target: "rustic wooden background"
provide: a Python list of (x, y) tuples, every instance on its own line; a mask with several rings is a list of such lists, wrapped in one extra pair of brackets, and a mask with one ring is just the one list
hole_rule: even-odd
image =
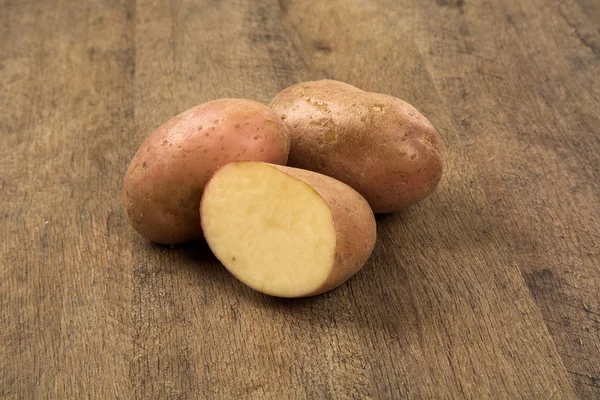
[[(600, 398), (600, 2), (591, 0), (87, 0), (0, 0), (0, 398), (87, 398), (326, 399), (469, 398)], [(126, 224), (120, 200), (120, 187), (128, 162), (147, 133), (168, 118), (196, 104), (220, 97), (245, 97), (267, 102), (280, 90), (301, 80), (331, 78), (403, 98), (418, 107), (438, 128), (448, 149), (447, 172), (435, 196), (407, 211), (378, 218), (378, 244), (366, 268), (341, 288), (317, 298), (294, 300), (270, 298), (247, 289), (231, 277), (202, 243), (169, 248), (147, 243)]]

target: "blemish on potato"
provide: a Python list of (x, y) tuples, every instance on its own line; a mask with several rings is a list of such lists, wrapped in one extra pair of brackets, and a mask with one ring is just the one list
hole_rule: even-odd
[(220, 150), (224, 150), (224, 146), (221, 146)]
[(208, 153), (206, 152), (209, 150), (205, 149), (203, 151), (204, 153)]
[(410, 157), (410, 159), (411, 161), (416, 159), (417, 157), (417, 155), (416, 154), (412, 154)]
[(267, 126), (269, 126), (275, 129), (279, 129), (279, 125), (274, 121), (270, 119), (268, 119), (264, 121), (264, 125)]
[(280, 118), (282, 119), (280, 120), (284, 120), (288, 117), (284, 114), (283, 115), (282, 114)]
[(331, 109), (329, 108), (327, 103), (321, 101), (315, 100), (311, 103), (311, 104), (321, 111), (327, 113), (331, 113)]
[(205, 135), (207, 138), (209, 136), (209, 132), (206, 132)]
[(236, 128), (238, 129), (242, 126), (240, 124), (236, 124), (235, 127)]
[(263, 153), (265, 151), (264, 148), (261, 148), (260, 151), (260, 153)]
[(209, 130), (214, 131), (215, 129), (214, 125), (213, 127), (210, 127)]
[(258, 136), (254, 136), (253, 139), (256, 140), (258, 139)]
[(245, 123), (243, 124), (247, 126), (251, 124), (249, 122), (245, 122)]
[(214, 124), (218, 124), (219, 122), (219, 121), (217, 118), (215, 121), (214, 119)]
[(224, 141), (224, 136), (220, 136), (220, 141)]
[(172, 143), (169, 143), (169, 147), (172, 147)]
[(198, 131), (200, 131), (204, 128), (203, 127), (201, 124), (198, 128)]
[(372, 109), (376, 111), (381, 112), (384, 110), (385, 106), (382, 104), (374, 104), (372, 108)]
[(145, 170), (147, 167), (148, 166), (146, 161), (144, 161), (142, 165), (142, 166)]
[(337, 135), (332, 130), (328, 130), (325, 134), (325, 138), (326, 142), (330, 143), (336, 140), (337, 139)]
[(163, 146), (167, 145), (168, 143), (167, 139), (166, 141), (165, 139), (162, 143)]

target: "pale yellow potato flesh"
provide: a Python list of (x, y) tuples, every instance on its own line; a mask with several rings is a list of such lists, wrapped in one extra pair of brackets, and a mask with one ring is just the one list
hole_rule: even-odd
[(212, 251), (228, 270), (243, 283), (260, 292), (279, 297), (299, 297), (314, 292), (326, 282), (333, 268), (336, 249), (336, 232), (331, 210), (321, 196), (307, 184), (282, 172), (267, 164), (259, 163), (233, 163), (225, 166), (214, 176), (207, 186), (202, 201), (202, 225), (205, 237)]

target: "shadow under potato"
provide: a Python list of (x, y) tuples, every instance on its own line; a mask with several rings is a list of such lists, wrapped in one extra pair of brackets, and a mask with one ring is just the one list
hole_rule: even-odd
[(173, 245), (165, 245), (152, 242), (146, 241), (146, 250), (149, 254), (153, 254), (156, 261), (155, 265), (165, 267), (169, 266), (168, 270), (175, 275), (182, 273), (186, 274), (194, 281), (201, 279), (222, 280), (229, 277), (227, 271), (213, 254), (204, 239), (188, 243)]
[(147, 246), (155, 252), (168, 258), (167, 262), (178, 264), (170, 270), (175, 274), (182, 273), (189, 274), (193, 281), (197, 283), (199, 288), (204, 284), (219, 286), (221, 295), (238, 299), (241, 298), (256, 307), (265, 308), (277, 313), (290, 313), (301, 319), (305, 318), (313, 322), (323, 322), (334, 317), (337, 312), (333, 304), (326, 305), (332, 302), (337, 303), (336, 298), (343, 295), (337, 289), (318, 296), (302, 298), (282, 298), (270, 296), (254, 290), (237, 280), (220, 262), (213, 254), (205, 240), (202, 239), (194, 242), (172, 246), (157, 244), (149, 242)]
[(378, 239), (372, 255), (363, 269), (355, 276), (334, 290), (315, 297), (292, 299), (272, 297), (256, 291), (239, 282), (214, 256), (204, 239), (191, 243), (171, 247), (153, 244), (147, 245), (174, 264), (170, 271), (175, 274), (184, 273), (193, 285), (218, 287), (220, 295), (233, 297), (256, 307), (267, 309), (278, 314), (292, 314), (301, 321), (308, 323), (328, 323), (335, 320), (337, 324), (354, 323), (363, 324), (357, 329), (384, 330), (394, 337), (411, 325), (417, 323), (417, 308), (423, 308), (418, 297), (429, 291), (427, 278), (435, 269), (444, 268), (445, 259), (436, 259), (436, 254), (446, 254), (457, 250), (468, 240), (479, 240), (482, 245), (486, 238), (485, 232), (490, 228), (491, 221), (487, 220), (487, 213), (477, 213), (478, 205), (470, 202), (468, 190), (440, 190), (427, 200), (408, 209), (392, 214), (380, 214), (376, 216), (378, 227)]

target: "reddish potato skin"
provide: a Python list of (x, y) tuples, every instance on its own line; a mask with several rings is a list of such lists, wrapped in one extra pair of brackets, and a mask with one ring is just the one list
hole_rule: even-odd
[(124, 180), (122, 198), (127, 217), (132, 226), (143, 236), (152, 241), (163, 244), (172, 244), (188, 242), (202, 237), (199, 210), (200, 199), (205, 185), (216, 170), (231, 161), (262, 161), (275, 164), (285, 164), (290, 146), (288, 130), (275, 113), (265, 105), (254, 101), (239, 99), (220, 99), (197, 106), (178, 115), (156, 129), (142, 144), (130, 164)]
[(408, 207), (424, 199), (432, 193), (442, 177), (444, 160), (443, 144), (435, 128), (419, 111), (409, 104), (395, 97), (377, 93), (366, 92), (345, 83), (329, 80), (300, 83), (283, 90), (269, 104), (286, 124), (290, 132), (291, 146), (288, 161), (289, 166), (315, 171), (335, 178), (351, 186), (366, 198), (375, 213), (394, 212)]

